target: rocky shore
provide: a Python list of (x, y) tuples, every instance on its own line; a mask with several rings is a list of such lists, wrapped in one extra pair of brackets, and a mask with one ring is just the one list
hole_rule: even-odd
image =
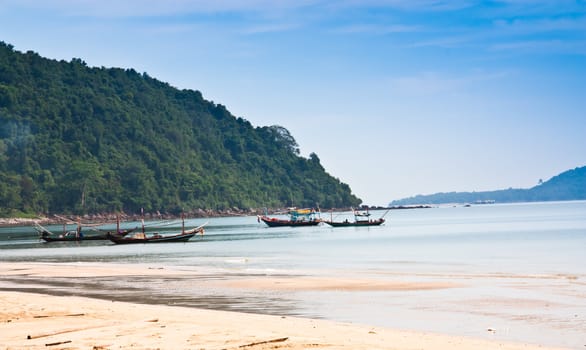
[[(36, 223), (43, 225), (60, 224), (67, 220), (71, 221), (75, 221), (79, 220), (84, 223), (92, 223), (115, 222), (119, 217), (121, 221), (138, 221), (142, 219), (143, 215), (139, 214), (113, 213), (101, 213), (97, 214), (74, 215), (70, 214), (39, 215), (33, 218), (0, 218), (0, 226), (21, 226), (32, 225)], [(185, 218), (223, 217), (236, 216), (252, 216), (264, 213), (264, 209), (243, 209), (233, 208), (231, 209), (223, 210), (197, 209), (183, 213)], [(152, 212), (144, 213), (145, 220), (168, 220), (181, 218), (181, 214), (163, 213), (157, 212), (151, 213)], [(274, 212), (277, 210), (269, 210), (269, 212)]]
[[(118, 216), (121, 221), (138, 221), (142, 219), (142, 214), (112, 213), (101, 213), (97, 214), (86, 214), (81, 216), (72, 214), (40, 215), (33, 218), (0, 218), (0, 227), (11, 226), (21, 226), (32, 225), (36, 223), (43, 225), (62, 224), (65, 220), (74, 221), (80, 220), (84, 223), (94, 223), (115, 222)], [(183, 212), (185, 218), (227, 217), (238, 216), (253, 216), (265, 214), (277, 214), (287, 212), (288, 208), (251, 208), (247, 209), (233, 208), (221, 210), (203, 209), (197, 209)], [(179, 219), (181, 214), (154, 212), (144, 213), (144, 220), (166, 220)], [(385, 210), (414, 209), (429, 208), (432, 206), (424, 205), (414, 205), (412, 206), (376, 207), (368, 207), (371, 210)], [(321, 209), (322, 214), (331, 211), (338, 212), (349, 211), (353, 208), (336, 208), (334, 209)], [(362, 207), (359, 209), (364, 211), (367, 207)]]

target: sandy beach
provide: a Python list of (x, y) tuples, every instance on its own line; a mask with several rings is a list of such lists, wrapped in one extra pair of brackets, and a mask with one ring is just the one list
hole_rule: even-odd
[[(272, 316), (161, 305), (149, 305), (71, 296), (54, 296), (14, 291), (2, 291), (0, 295), (1, 308), (0, 315), (0, 348), (5, 349), (35, 349), (39, 348), (62, 349), (302, 349), (523, 349), (547, 349), (539, 344), (525, 344), (429, 333), (408, 331), (286, 316)], [(3, 263), (0, 272), (3, 276), (69, 276), (117, 276), (169, 274), (182, 275), (185, 271), (156, 269), (136, 265), (124, 267), (117, 266), (17, 263)], [(287, 288), (303, 288), (310, 284), (319, 288), (341, 288), (345, 285), (349, 290), (365, 288), (369, 281), (353, 280), (346, 281), (329, 279), (321, 280), (300, 279), (296, 285), (295, 279), (279, 280), (247, 281), (259, 288), (267, 288), (268, 283), (278, 284), (288, 283)], [(383, 285), (379, 283), (372, 287), (376, 289), (389, 288), (450, 288), (450, 285), (417, 285), (395, 284)]]
[(0, 313), (0, 346), (6, 349), (30, 349), (41, 348), (64, 349), (118, 349), (122, 348), (149, 349), (351, 349), (546, 349), (536, 345), (495, 342), (485, 340), (426, 333), (402, 331), (309, 319), (260, 315), (156, 305), (143, 305), (75, 297), (61, 297), (15, 292), (1, 292), (0, 299), (3, 307)]

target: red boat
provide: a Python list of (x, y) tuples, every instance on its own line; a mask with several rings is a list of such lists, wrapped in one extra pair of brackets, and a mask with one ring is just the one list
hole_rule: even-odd
[(321, 223), (323, 221), (317, 216), (320, 212), (313, 209), (297, 209), (291, 208), (287, 214), (289, 215), (289, 219), (283, 219), (272, 217), (266, 215), (258, 216), (258, 220), (263, 222), (270, 227), (286, 227), (309, 226), (315, 226)]

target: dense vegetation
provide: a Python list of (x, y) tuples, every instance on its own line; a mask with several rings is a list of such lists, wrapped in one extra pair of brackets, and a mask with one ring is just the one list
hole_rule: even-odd
[(503, 203), (510, 202), (562, 201), (567, 200), (586, 200), (586, 166), (564, 172), (549, 180), (529, 189), (512, 189), (482, 192), (462, 192), (440, 193), (429, 195), (420, 195), (391, 202), (390, 205), (436, 204), (451, 203), (472, 203), (480, 201), (494, 201)]
[(300, 206), (342, 207), (361, 204), (348, 185), (329, 175), (323, 168), (317, 155), (312, 153), (309, 158), (300, 157), (296, 140), (285, 128), (278, 126), (254, 127), (246, 120), (234, 117), (224, 106), (205, 100), (199, 91), (178, 89), (132, 69), (90, 68), (81, 59), (73, 59), (69, 62), (46, 59), (33, 52), (19, 53), (10, 45), (0, 42), (0, 215), (12, 215), (20, 213), (94, 213), (116, 211), (136, 212), (141, 209), (173, 213), (185, 209), (213, 209)]

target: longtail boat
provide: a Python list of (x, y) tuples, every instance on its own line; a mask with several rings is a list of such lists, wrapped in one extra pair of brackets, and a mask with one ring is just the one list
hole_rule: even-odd
[[(46, 228), (37, 223), (34, 226), (38, 233), (40, 238), (46, 242), (70, 242), (92, 240), (109, 240), (108, 235), (113, 233), (99, 229), (100, 232), (96, 233), (96, 227), (104, 225), (103, 223), (97, 224), (82, 224), (80, 220), (76, 222), (68, 221), (70, 220), (56, 215), (57, 218), (65, 220), (63, 224), (63, 232), (59, 234), (52, 232)], [(117, 219), (117, 228), (114, 235), (122, 237), (137, 229), (138, 227), (130, 229), (120, 229), (119, 223), (119, 219)], [(94, 227), (93, 233), (87, 233), (83, 232), (83, 227)], [(66, 225), (76, 224), (77, 226), (75, 230), (67, 230)]]
[(290, 208), (287, 214), (289, 215), (289, 219), (282, 219), (274, 217), (270, 217), (266, 215), (258, 216), (257, 218), (259, 222), (263, 222), (270, 227), (282, 227), (287, 226), (291, 227), (304, 226), (316, 226), (322, 222), (321, 218), (318, 217), (319, 211), (314, 209), (300, 209)]
[(172, 235), (162, 235), (157, 232), (151, 233), (149, 234), (145, 233), (144, 224), (144, 219), (142, 226), (142, 231), (131, 235), (127, 235), (122, 237), (117, 235), (108, 234), (108, 239), (116, 244), (150, 243), (184, 242), (198, 234), (204, 235), (204, 227), (207, 223), (185, 231), (183, 215), (182, 218), (182, 228), (181, 233)]
[(73, 231), (69, 231), (62, 234), (57, 235), (43, 228), (40, 232), (40, 238), (46, 242), (68, 242), (75, 241), (98, 240), (106, 240), (108, 239), (106, 234), (97, 234), (87, 235), (77, 231), (77, 230)]
[(370, 219), (371, 214), (367, 211), (362, 212), (352, 209), (354, 217), (354, 221), (350, 221), (347, 219), (343, 221), (333, 221), (333, 218), (329, 220), (324, 220), (325, 223), (333, 227), (338, 227), (361, 226), (379, 226), (385, 222), (384, 216), (388, 213), (388, 209), (382, 217), (375, 219)]
[(108, 239), (116, 244), (148, 243), (178, 242), (185, 242), (197, 234), (197, 232), (192, 233), (180, 233), (180, 234), (164, 236), (157, 233), (150, 235), (150, 236), (138, 234), (133, 236), (127, 237), (120, 237), (110, 234), (108, 235)]

